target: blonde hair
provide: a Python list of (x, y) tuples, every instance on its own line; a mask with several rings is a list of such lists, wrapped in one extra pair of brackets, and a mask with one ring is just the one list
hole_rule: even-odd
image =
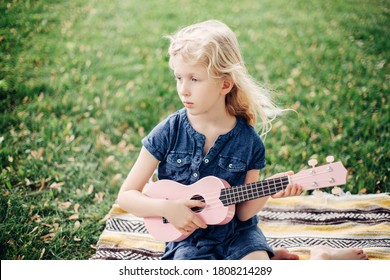
[(268, 90), (255, 81), (255, 79), (248, 73), (241, 55), (239, 45), (236, 37), (232, 30), (225, 24), (216, 20), (209, 20), (191, 25), (180, 30), (171, 36), (166, 36), (171, 42), (168, 51), (170, 57), (169, 64), (173, 70), (172, 60), (177, 55), (181, 55), (183, 59), (203, 65), (207, 68), (210, 77), (217, 78), (230, 77), (233, 81), (234, 85), (232, 89), (226, 96), (226, 109), (232, 115), (241, 117), (249, 124), (253, 126), (257, 125), (257, 116), (261, 119), (262, 135), (265, 135), (271, 128), (271, 121), (280, 113), (280, 109), (272, 103)]

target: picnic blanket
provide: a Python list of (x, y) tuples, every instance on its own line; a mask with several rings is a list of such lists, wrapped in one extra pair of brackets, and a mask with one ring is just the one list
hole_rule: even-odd
[[(308, 259), (310, 254), (310, 248), (319, 245), (323, 245), (335, 248), (363, 248), (368, 255), (369, 259), (380, 260), (390, 260), (390, 194), (344, 195), (340, 196), (324, 193), (321, 197), (309, 195), (276, 199), (269, 199), (266, 205), (259, 214), (259, 226), (265, 234), (270, 245), (274, 248), (281, 247), (299, 255), (301, 259)], [(156, 240), (148, 234), (142, 218), (136, 217), (126, 212), (114, 203), (106, 221), (105, 228), (97, 242), (95, 254), (89, 259), (148, 260), (154, 260), (159, 259), (163, 252), (165, 246), (163, 242)]]

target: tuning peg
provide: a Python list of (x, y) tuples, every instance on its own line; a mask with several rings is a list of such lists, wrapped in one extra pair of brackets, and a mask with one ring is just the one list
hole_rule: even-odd
[(330, 155), (331, 156), (327, 156), (326, 159), (327, 163), (331, 163), (334, 162), (334, 157)]
[(311, 159), (308, 161), (308, 165), (310, 165), (313, 169), (317, 164), (319, 162), (315, 159)]

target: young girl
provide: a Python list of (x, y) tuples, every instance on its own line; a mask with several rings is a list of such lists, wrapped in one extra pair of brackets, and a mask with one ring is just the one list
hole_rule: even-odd
[[(140, 217), (155, 216), (164, 217), (182, 233), (193, 232), (190, 236), (180, 242), (168, 242), (162, 259), (268, 259), (274, 257), (274, 250), (269, 247), (263, 234), (259, 228), (256, 214), (264, 207), (268, 197), (243, 202), (237, 205), (234, 218), (225, 225), (206, 225), (190, 208), (197, 207), (205, 207), (205, 203), (197, 200), (172, 200), (149, 198), (141, 192), (158, 166), (158, 179), (169, 179), (185, 185), (190, 185), (202, 178), (211, 175), (226, 180), (231, 186), (235, 186), (259, 181), (259, 170), (265, 166), (265, 149), (262, 141), (255, 128), (259, 118), (264, 133), (269, 129), (270, 121), (280, 110), (273, 104), (266, 90), (255, 82), (247, 72), (239, 48), (235, 34), (222, 22), (210, 20), (186, 27), (170, 37), (169, 63), (176, 79), (178, 95), (185, 107), (172, 114), (152, 130), (150, 134), (141, 141), (143, 145), (138, 158), (123, 184), (118, 197), (119, 206)], [(290, 185), (285, 189), (272, 197), (282, 197), (302, 194), (302, 188), (297, 185)]]

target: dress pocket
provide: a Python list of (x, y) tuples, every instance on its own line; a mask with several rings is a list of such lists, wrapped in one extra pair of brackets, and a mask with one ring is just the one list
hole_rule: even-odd
[(239, 158), (223, 156), (220, 156), (218, 164), (221, 168), (227, 171), (232, 172), (242, 172), (246, 171), (246, 163), (240, 159)]
[(191, 154), (183, 152), (171, 152), (167, 157), (166, 172), (168, 176), (172, 180), (176, 181), (177, 182), (186, 182), (191, 175), (191, 165), (192, 159)]
[(180, 168), (191, 163), (191, 155), (187, 153), (177, 152), (173, 152), (169, 154), (167, 158), (167, 163), (176, 167), (176, 168)]
[(242, 160), (238, 158), (234, 157), (220, 156), (218, 161), (218, 165), (223, 175), (222, 177), (233, 186), (236, 185), (244, 183), (246, 175), (247, 167), (247, 163)]

